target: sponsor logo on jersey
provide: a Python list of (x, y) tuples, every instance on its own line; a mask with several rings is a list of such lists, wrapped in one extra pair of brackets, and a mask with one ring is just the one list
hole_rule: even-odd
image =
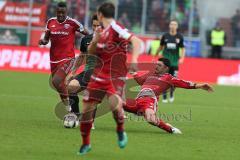
[(64, 28), (67, 29), (70, 27), (70, 24), (64, 24)]
[(177, 48), (176, 43), (167, 43), (167, 48), (170, 49), (176, 49)]
[(52, 35), (69, 35), (69, 32), (65, 32), (55, 31), (56, 32), (51, 32)]
[(176, 43), (180, 43), (180, 39), (178, 37), (176, 40)]

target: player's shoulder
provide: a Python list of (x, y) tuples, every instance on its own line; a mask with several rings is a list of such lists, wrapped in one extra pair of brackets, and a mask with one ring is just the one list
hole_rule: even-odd
[(170, 74), (168, 73), (166, 73), (161, 76), (161, 77), (170, 79), (174, 77)]
[(120, 23), (121, 22), (116, 21), (114, 21), (111, 23), (111, 27), (115, 32), (120, 33), (123, 31), (127, 31), (128, 29), (124, 27), (125, 26)]
[(165, 32), (165, 34), (164, 32), (162, 36), (166, 38), (166, 37), (170, 37), (170, 34), (167, 32)]
[(183, 34), (182, 34), (178, 32), (177, 35), (177, 37), (182, 38), (184, 37)]
[(57, 17), (51, 17), (53, 18), (49, 18), (47, 21), (47, 24), (52, 22), (56, 22), (57, 21)]
[(79, 21), (71, 17), (67, 17), (67, 22), (70, 23), (76, 24), (80, 26), (82, 25)]

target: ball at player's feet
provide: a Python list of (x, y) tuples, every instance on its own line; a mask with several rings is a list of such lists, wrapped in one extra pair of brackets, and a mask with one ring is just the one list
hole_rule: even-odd
[(63, 124), (65, 128), (75, 128), (79, 126), (79, 122), (77, 116), (75, 114), (71, 113), (70, 113), (66, 115), (65, 115), (63, 120)]

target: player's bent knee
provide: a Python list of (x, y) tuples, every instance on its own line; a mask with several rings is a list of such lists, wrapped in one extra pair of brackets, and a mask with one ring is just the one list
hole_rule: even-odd
[(113, 111), (117, 109), (122, 107), (123, 103), (121, 98), (117, 95), (112, 95), (109, 97), (109, 101), (112, 112)]
[(67, 89), (68, 87), (68, 92), (71, 93), (76, 93), (79, 89), (80, 91), (81, 87), (78, 81), (77, 80), (73, 80), (68, 84)]

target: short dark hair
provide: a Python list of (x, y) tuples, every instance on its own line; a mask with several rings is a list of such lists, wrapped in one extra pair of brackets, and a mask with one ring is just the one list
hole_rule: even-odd
[(105, 18), (114, 18), (115, 16), (115, 7), (113, 3), (109, 2), (107, 2), (103, 3), (98, 9), (98, 12), (102, 13)]
[(169, 59), (165, 58), (160, 58), (157, 60), (163, 62), (163, 64), (169, 68), (171, 67), (171, 63)]
[(171, 18), (170, 23), (173, 22), (177, 22), (178, 25), (179, 23), (177, 19), (172, 19)]
[(67, 6), (66, 2), (60, 1), (62, 2), (58, 2), (57, 7), (63, 8), (67, 8)]
[(91, 21), (92, 23), (94, 20), (98, 20), (97, 14), (95, 12), (92, 16)]

